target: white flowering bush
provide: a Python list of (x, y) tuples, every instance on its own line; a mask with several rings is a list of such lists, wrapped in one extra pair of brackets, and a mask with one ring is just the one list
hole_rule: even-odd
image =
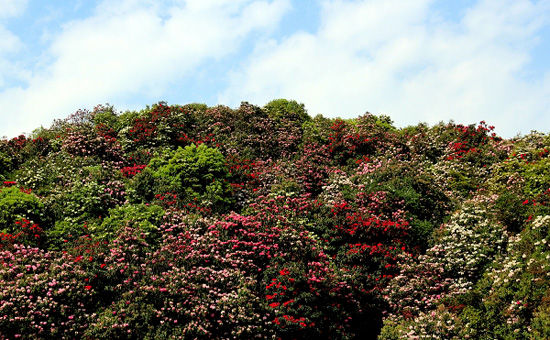
[[(507, 236), (503, 226), (496, 222), (494, 216), (484, 206), (487, 202), (479, 197), (464, 204), (439, 231), (434, 245), (423, 255), (416, 257), (411, 256), (405, 257), (401, 263), (400, 274), (393, 278), (384, 291), (384, 296), (390, 309), (389, 315), (393, 324), (399, 325), (398, 319), (406, 322), (410, 319), (433, 312), (439, 305), (446, 304), (450, 308), (456, 308), (459, 303), (457, 298), (470, 293), (486, 266), (494, 257), (503, 252), (506, 245)], [(386, 324), (387, 329), (392, 327)]]
[(442, 304), (436, 309), (427, 312), (423, 312), (411, 318), (404, 321), (394, 317), (387, 318), (378, 338), (382, 340), (396, 340), (400, 339), (417, 340), (425, 339), (436, 340), (444, 339), (455, 340), (472, 338), (465, 330), (464, 326), (459, 318), (448, 310)]
[(493, 331), (493, 335), (497, 337), (512, 337), (518, 339), (531, 339), (531, 332), (535, 326), (540, 335), (548, 331), (545, 309), (548, 305), (546, 297), (550, 288), (550, 216), (545, 216), (538, 216), (517, 236), (510, 238), (506, 254), (497, 258), (492, 268), (488, 270), (478, 286), (478, 290), (483, 294), (482, 314), (473, 320), (465, 319), (476, 325), (475, 329), (478, 334), (482, 332), (480, 319), (492, 320), (488, 325)]

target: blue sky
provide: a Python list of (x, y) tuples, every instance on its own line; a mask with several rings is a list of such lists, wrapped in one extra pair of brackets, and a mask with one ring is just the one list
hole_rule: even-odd
[(497, 127), (497, 132), (506, 137), (535, 130), (549, 133), (550, 118), (550, 0), (356, 0), (138, 0), (80, 1), (0, 0), (0, 136), (13, 137), (41, 126), (48, 127), (55, 118), (63, 118), (80, 108), (91, 109), (97, 104), (110, 103), (119, 111), (138, 109), (160, 101), (176, 104), (195, 102), (236, 107), (244, 100), (262, 106), (274, 98), (294, 99), (305, 104), (311, 116), (321, 113), (326, 116), (355, 117), (366, 112), (389, 115), (397, 126), (453, 120), (468, 124), (484, 120)]

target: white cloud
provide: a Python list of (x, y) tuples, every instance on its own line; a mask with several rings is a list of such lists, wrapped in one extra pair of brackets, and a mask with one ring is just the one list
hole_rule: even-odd
[(152, 96), (161, 94), (205, 62), (226, 56), (237, 49), (242, 40), (253, 32), (264, 32), (274, 27), (290, 6), (288, 0), (257, 1), (247, 0), (233, 0), (213, 1), (198, 0), (157, 2), (153, 1), (126, 0), (117, 2), (105, 1), (98, 6), (93, 16), (84, 20), (77, 20), (65, 24), (60, 35), (54, 38), (48, 53), (55, 61), (32, 76), (25, 88), (9, 88), (0, 93), (0, 106), (3, 114), (11, 114), (12, 118), (7, 125), (0, 127), (0, 136), (4, 134), (13, 135), (21, 131), (28, 132), (40, 124), (49, 124), (54, 117), (64, 117), (74, 110), (109, 101), (114, 104), (113, 99), (128, 97), (132, 95)]
[(12, 17), (17, 16), (23, 13), (27, 6), (28, 0), (0, 0), (0, 18)]
[(482, 0), (466, 11), (464, 17), (456, 23), (446, 22), (433, 10), (433, 0), (383, 0), (351, 1), (333, 0), (323, 2), (320, 28), (315, 34), (297, 33), (279, 41), (269, 41), (259, 45), (253, 55), (231, 74), (231, 85), (219, 96), (220, 101), (233, 105), (243, 98), (260, 105), (279, 96), (303, 101), (311, 114), (321, 113), (352, 117), (367, 111), (388, 114), (400, 125), (415, 124), (421, 121), (435, 123), (452, 119), (465, 123), (473, 123), (485, 120), (496, 125), (499, 133), (510, 137), (518, 132), (526, 133), (532, 128), (546, 128), (550, 115), (550, 69), (538, 78), (529, 80), (521, 74), (530, 61), (530, 49), (536, 45), (540, 29), (549, 23), (550, 1), (506, 0)]
[(21, 47), (21, 43), (18, 37), (4, 27), (0, 26), (0, 57), (1, 57), (7, 54), (12, 53), (16, 51)]
[(0, 90), (4, 87), (8, 78), (15, 79), (22, 79), (24, 71), (18, 67), (17, 63), (10, 60), (9, 56), (17, 52), (22, 48), (22, 44), (19, 38), (4, 26), (3, 20), (20, 15), (25, 9), (27, 4), (27, 0), (0, 0)]

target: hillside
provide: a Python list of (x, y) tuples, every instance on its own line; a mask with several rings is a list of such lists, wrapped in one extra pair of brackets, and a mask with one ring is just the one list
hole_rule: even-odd
[(305, 339), (550, 339), (550, 135), (536, 132), (512, 139), (499, 138), (484, 121), (475, 126), (447, 123), (396, 128), (389, 117), (367, 114), (347, 120), (308, 116), (303, 104), (279, 98), (260, 108), (243, 102), (237, 110), (222, 106), (156, 104), (138, 112), (116, 113), (113, 107), (99, 105), (92, 112), (81, 111), (29, 135), (0, 142), (0, 338), (163, 339), (167, 338), (242, 339), (260, 338)]

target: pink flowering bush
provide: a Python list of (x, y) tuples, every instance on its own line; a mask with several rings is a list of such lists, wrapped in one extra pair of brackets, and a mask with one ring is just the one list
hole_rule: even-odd
[(49, 252), (39, 249), (17, 244), (11, 250), (0, 250), (0, 327), (2, 336), (7, 338), (26, 337), (30, 336), (39, 338), (66, 337), (82, 336), (92, 320), (94, 308), (96, 303), (94, 290), (89, 287), (87, 271), (82, 268), (81, 261), (89, 261), (88, 258), (76, 258), (67, 253), (61, 254)]

